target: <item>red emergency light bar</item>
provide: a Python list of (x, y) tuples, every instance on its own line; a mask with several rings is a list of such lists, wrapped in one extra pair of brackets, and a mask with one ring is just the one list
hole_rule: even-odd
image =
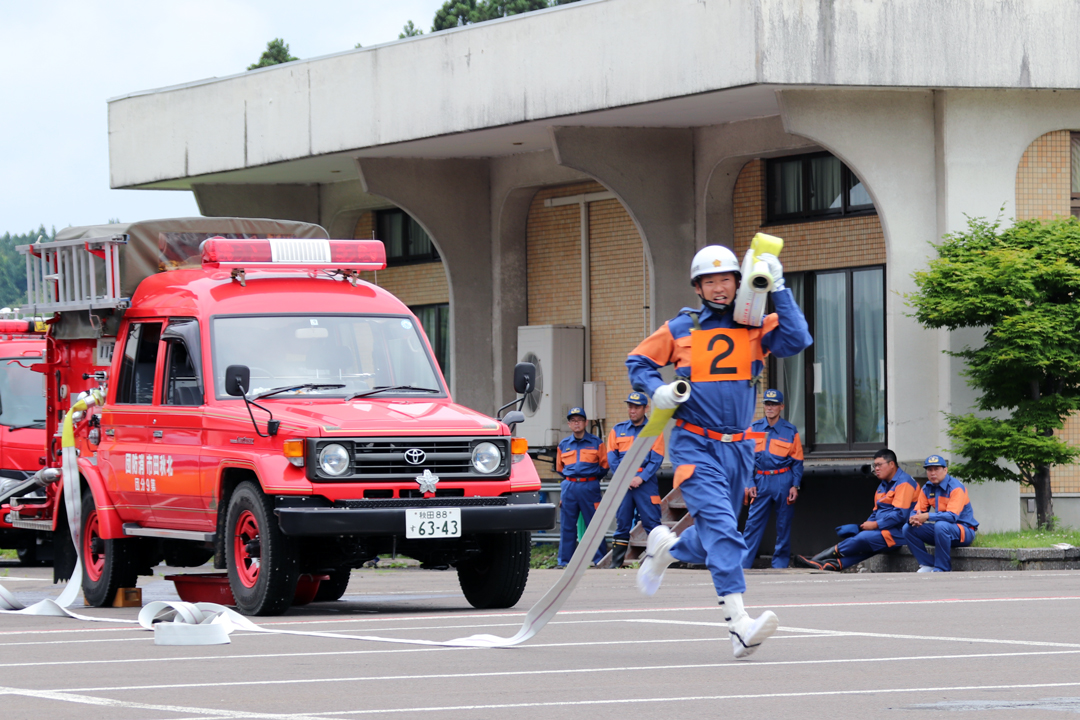
[(316, 267), (355, 270), (380, 270), (386, 267), (385, 247), (380, 240), (337, 240), (284, 238), (262, 239), (229, 239), (213, 236), (202, 243), (202, 264), (207, 267), (228, 268), (276, 267), (305, 268)]
[(0, 322), (0, 333), (5, 334), (35, 334), (47, 332), (47, 325), (40, 321), (14, 320), (4, 320)]

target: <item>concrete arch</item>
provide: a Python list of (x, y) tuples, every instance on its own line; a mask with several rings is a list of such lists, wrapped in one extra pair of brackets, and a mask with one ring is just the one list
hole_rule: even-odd
[(1071, 215), (1072, 172), (1071, 163), (1071, 128), (1061, 128), (1045, 133), (1034, 139), (1024, 151), (1018, 164), (1016, 175), (1016, 220), (1036, 219), (1049, 220), (1059, 216), (1066, 217)]

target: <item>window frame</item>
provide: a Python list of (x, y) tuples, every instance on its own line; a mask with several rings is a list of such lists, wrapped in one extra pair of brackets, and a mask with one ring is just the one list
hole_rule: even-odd
[[(826, 151), (765, 159), (765, 193), (766, 225), (781, 225), (851, 217), (877, 215), (877, 210), (874, 204), (852, 206), (850, 200), (850, 181), (853, 177), (861, 184), (861, 179), (840, 159), (836, 158), (841, 167), (841, 207), (837, 209), (807, 210), (810, 204), (812, 160), (819, 158), (836, 156)], [(773, 169), (778, 163), (788, 163), (797, 161), (801, 164), (802, 192), (799, 211), (779, 214), (773, 212), (775, 189)]]
[[(432, 238), (428, 236), (430, 251), (425, 253), (415, 253), (411, 252), (414, 239), (408, 229), (415, 220), (406, 212), (399, 208), (390, 208), (375, 211), (375, 224), (376, 232), (386, 247), (386, 259), (388, 267), (433, 262), (441, 262), (441, 257)], [(402, 215), (402, 226), (404, 234), (403, 244), (409, 248), (405, 253), (398, 255), (392, 254), (392, 245), (389, 237), (383, 237), (383, 227), (384, 219), (392, 215)]]
[[(440, 371), (445, 377), (448, 373), (451, 360), (449, 329), (450, 316), (449, 311), (449, 302), (445, 303), (432, 303), (409, 306), (410, 311), (416, 316), (417, 321), (422, 328), (431, 348), (433, 357)], [(420, 311), (436, 308), (436, 318), (435, 327), (439, 334), (434, 337), (428, 333), (420, 317)], [(446, 314), (447, 336), (444, 340), (441, 335), (442, 324), (440, 320), (442, 312)], [(444, 361), (439, 355), (439, 346), (445, 340), (445, 367)]]
[[(803, 445), (808, 456), (837, 457), (862, 457), (888, 445), (888, 315), (885, 311), (882, 316), (883, 383), (884, 387), (882, 410), (885, 420), (882, 440), (873, 442), (855, 442), (856, 402), (854, 389), (855, 372), (854, 272), (878, 269), (882, 272), (882, 302), (885, 309), (888, 297), (884, 264), (840, 268), (831, 268), (793, 273), (787, 273), (789, 277), (801, 276), (803, 281), (803, 313), (812, 335), (815, 325), (817, 275), (844, 274), (847, 297), (845, 312), (845, 351), (847, 395), (846, 407), (847, 443), (819, 443), (816, 439), (816, 406), (813, 345), (803, 351), (802, 366), (804, 381), (804, 430)], [(777, 377), (777, 358), (770, 356), (769, 378)], [(785, 376), (783, 392), (788, 395), (787, 380)]]
[[(128, 379), (124, 371), (125, 363), (125, 358), (121, 357), (120, 366), (114, 393), (114, 404), (136, 407), (148, 407), (159, 406), (159, 390), (161, 386), (162, 354), (162, 342), (161, 338), (166, 326), (164, 319), (154, 318), (134, 319), (128, 323), (123, 345), (120, 351), (122, 356), (126, 354), (129, 344), (133, 339), (131, 334), (135, 326), (139, 328), (137, 337), (134, 338), (136, 355), (142, 347), (144, 342), (143, 334), (147, 325), (157, 325), (157, 337), (152, 343), (155, 347), (154, 368), (152, 378), (153, 385), (150, 391), (148, 402), (138, 402), (127, 399), (127, 390), (126, 383)], [(125, 399), (121, 399), (121, 393), (124, 393)], [(137, 367), (137, 363), (133, 363), (133, 367)]]

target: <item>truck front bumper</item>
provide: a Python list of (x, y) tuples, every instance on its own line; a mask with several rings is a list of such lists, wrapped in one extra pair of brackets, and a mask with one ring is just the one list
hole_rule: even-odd
[[(282, 531), (289, 536), (329, 536), (340, 535), (363, 536), (379, 536), (406, 535), (405, 508), (282, 507), (275, 509)], [(461, 507), (462, 535), (522, 531), (548, 530), (554, 528), (557, 516), (557, 507), (549, 502), (496, 506)]]

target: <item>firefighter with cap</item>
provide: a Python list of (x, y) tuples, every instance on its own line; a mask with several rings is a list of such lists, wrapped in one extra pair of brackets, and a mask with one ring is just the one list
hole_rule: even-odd
[[(742, 272), (733, 251), (723, 246), (708, 246), (698, 252), (692, 261), (690, 280), (704, 307), (685, 308), (629, 353), (627, 364), (633, 389), (650, 394), (654, 410), (677, 408), (667, 450), (675, 471), (674, 480), (695, 523), (678, 536), (662, 524), (651, 531), (637, 577), (639, 589), (650, 596), (658, 590), (665, 570), (674, 560), (707, 565), (726, 618), (735, 658), (748, 657), (778, 626), (777, 616), (769, 610), (754, 620), (744, 610), (743, 594), (745, 590), (742, 561), (746, 546), (737, 526), (745, 488), (752, 484), (755, 443), (747, 433), (756, 409), (758, 380), (769, 352), (781, 357), (794, 356), (812, 343), (805, 318), (784, 283), (783, 268), (775, 255), (761, 255), (773, 278), (772, 301), (776, 312), (766, 316), (761, 327), (738, 325), (733, 317), (733, 307)], [(691, 394), (680, 404), (676, 383), (665, 384), (659, 369), (673, 363), (676, 377), (690, 382)]]
[[(951, 568), (951, 547), (968, 547), (974, 541), (979, 524), (974, 517), (971, 503), (964, 485), (947, 472), (948, 461), (938, 455), (930, 455), (924, 462), (927, 479), (919, 493), (915, 509), (904, 529), (904, 534), (910, 550), (919, 562), (918, 572), (949, 572)], [(927, 552), (925, 543), (933, 543), (934, 553)]]
[[(644, 462), (637, 470), (616, 514), (616, 530), (614, 534), (611, 568), (621, 567), (628, 549), (630, 535), (633, 525), (635, 509), (646, 534), (660, 524), (659, 495), (657, 472), (663, 460), (664, 445), (662, 435), (657, 438)], [(624, 456), (648, 421), (646, 414), (648, 398), (640, 392), (631, 392), (626, 399), (629, 419), (614, 426), (609, 432), (606, 443), (608, 464), (612, 473), (616, 472)]]
[(781, 417), (784, 407), (784, 398), (781, 390), (767, 389), (762, 397), (765, 417), (752, 424), (751, 430), (759, 434), (756, 443), (754, 485), (748, 492), (751, 502), (743, 534), (747, 547), (743, 560), (743, 568), (751, 568), (770, 517), (775, 510), (776, 522), (776, 541), (772, 556), (771, 567), (778, 569), (788, 568), (790, 560), (790, 536), (794, 505), (798, 497), (803, 471), (803, 450), (797, 427)]
[[(571, 434), (559, 443), (556, 455), (556, 469), (563, 477), (560, 490), (560, 541), (557, 564), (559, 568), (565, 567), (572, 557), (578, 545), (577, 524), (579, 513), (584, 519), (586, 526), (590, 523), (602, 498), (599, 480), (606, 475), (608, 464), (605, 446), (600, 438), (586, 431), (587, 417), (582, 407), (573, 407), (568, 411), (567, 420)], [(597, 563), (607, 554), (606, 543), (602, 540), (592, 562)]]

